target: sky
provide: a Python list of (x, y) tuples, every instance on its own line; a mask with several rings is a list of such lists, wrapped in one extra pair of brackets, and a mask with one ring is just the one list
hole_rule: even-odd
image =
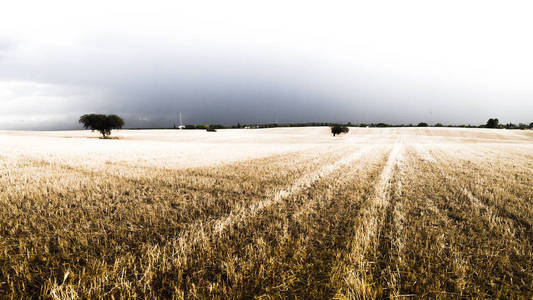
[(32, 1), (19, 0), (3, 2), (0, 11), (0, 129), (81, 129), (77, 121), (85, 113), (114, 113), (124, 117), (127, 127), (171, 127), (181, 111), (185, 124), (211, 124), (311, 122), (353, 122), (484, 124), (488, 118), (498, 117), (501, 122), (533, 123), (533, 18), (531, 1), (256, 1), (203, 1), (72, 1)]

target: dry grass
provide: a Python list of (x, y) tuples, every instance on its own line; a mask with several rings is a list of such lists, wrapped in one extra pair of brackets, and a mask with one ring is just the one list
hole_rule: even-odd
[[(423, 298), (533, 298), (533, 137), (522, 132), (475, 130), (423, 129), (358, 129), (341, 138), (332, 139), (322, 128), (255, 131), (222, 131), (221, 136), (157, 132), (147, 136), (142, 132), (121, 132), (119, 140), (84, 139), (84, 133), (49, 133), (38, 134), (9, 132), (0, 134), (0, 256), (0, 297), (93, 298), (310, 298), (321, 299), (410, 297)], [(216, 154), (202, 162), (202, 150)], [(198, 163), (180, 161), (195, 156)], [(90, 153), (102, 154), (105, 158), (93, 157)], [(42, 152), (29, 146), (42, 146)]]

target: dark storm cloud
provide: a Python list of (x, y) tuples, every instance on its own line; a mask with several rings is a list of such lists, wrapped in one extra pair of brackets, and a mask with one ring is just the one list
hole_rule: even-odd
[[(186, 4), (169, 1), (163, 5), (150, 5), (128, 1), (91, 1), (86, 4), (52, 0), (36, 4), (30, 12), (24, 4), (13, 0), (0, 11), (0, 129), (42, 129), (79, 128), (78, 117), (85, 113), (116, 113), (125, 117), (127, 127), (169, 127), (175, 122), (177, 113), (181, 112), (185, 123), (238, 123), (333, 121), (406, 123), (429, 122), (481, 124), (491, 117), (497, 117), (504, 122), (530, 122), (533, 109), (533, 77), (532, 42), (526, 38), (531, 20), (527, 10), (488, 4), (481, 13), (477, 4), (451, 4), (437, 6), (425, 1), (409, 3), (371, 1), (357, 2), (348, 1), (333, 5), (322, 3), (268, 1), (260, 4), (247, 1), (193, 1)], [(501, 17), (507, 22), (492, 22)]]
[[(104, 46), (88, 43), (87, 49), (51, 49), (38, 57), (19, 62), (1, 62), (0, 80), (43, 83), (57, 87), (76, 88), (78, 94), (73, 92), (63, 95), (66, 99), (64, 104), (55, 104), (46, 109), (57, 109), (72, 116), (85, 112), (119, 113), (124, 114), (129, 127), (149, 127), (170, 126), (175, 121), (177, 112), (182, 112), (185, 121), (189, 123), (220, 123), (227, 124), (259, 122), (293, 122), (339, 120), (350, 117), (336, 109), (334, 103), (339, 100), (328, 95), (326, 79), (312, 72), (312, 66), (300, 61), (295, 61), (288, 64), (259, 56), (235, 53), (219, 53), (216, 49), (194, 48), (171, 48), (167, 45), (142, 49), (146, 42), (135, 42), (127, 40), (122, 43), (103, 41)], [(52, 91), (42, 91), (42, 95)], [(43, 110), (38, 113), (51, 113)], [(75, 126), (74, 119), (70, 126)], [(43, 99), (33, 101), (49, 101)]]
[[(5, 115), (37, 116), (36, 120), (12, 123), (4, 127), (33, 129), (78, 128), (77, 119), (80, 114), (91, 112), (120, 114), (124, 116), (128, 127), (168, 127), (175, 123), (177, 112), (182, 112), (184, 122), (190, 124), (220, 123), (229, 125), (239, 123), (331, 121), (414, 123), (421, 121), (434, 122), (481, 122), (492, 114), (473, 116), (477, 111), (485, 109), (464, 101), (464, 93), (452, 92), (441, 87), (434, 88), (395, 78), (389, 78), (360, 71), (334, 73), (318, 64), (294, 57), (290, 63), (266, 55), (234, 52), (213, 48), (169, 45), (149, 41), (111, 40), (100, 37), (97, 42), (91, 39), (81, 48), (48, 49), (40, 55), (22, 60), (0, 61), (0, 80), (36, 83), (51, 87), (39, 89), (30, 96), (12, 100), (21, 102), (19, 108), (15, 105), (0, 114)], [(36, 89), (28, 86), (28, 91)]]

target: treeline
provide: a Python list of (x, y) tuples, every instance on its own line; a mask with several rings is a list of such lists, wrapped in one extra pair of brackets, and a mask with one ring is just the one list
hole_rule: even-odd
[(504, 124), (500, 124), (498, 119), (496, 118), (492, 118), (487, 121), (486, 125), (483, 126), (486, 128), (491, 128), (520, 129), (533, 129), (533, 122), (528, 125), (523, 123), (519, 123), (518, 125), (511, 123)]
[[(184, 126), (184, 129), (201, 129), (205, 130), (210, 129), (233, 129), (244, 128), (249, 129), (254, 128), (265, 128), (288, 127), (313, 127), (322, 126), (327, 127), (339, 124), (338, 123), (316, 122), (310, 122), (308, 123), (286, 123), (282, 124), (276, 123), (252, 124), (243, 124), (237, 123), (236, 125), (228, 126), (223, 125), (219, 124), (211, 124), (191, 125), (189, 124)], [(348, 126), (353, 126), (350, 122)], [(178, 127), (174, 126), (175, 130)], [(340, 125), (346, 125), (345, 123)]]
[(289, 127), (330, 127), (338, 125), (340, 126), (355, 127), (374, 127), (378, 128), (395, 127), (442, 127), (465, 128), (484, 128), (517, 129), (533, 129), (533, 122), (528, 125), (523, 123), (515, 124), (514, 123), (500, 124), (498, 119), (489, 119), (486, 124), (480, 125), (461, 124), (460, 125), (436, 123), (432, 125), (424, 122), (416, 124), (399, 124), (377, 123), (354, 123), (350, 122), (346, 123), (318, 122), (294, 123), (275, 123), (253, 124), (242, 124), (238, 123), (232, 126), (225, 126), (220, 124), (200, 125), (185, 125), (184, 129), (201, 129), (205, 130), (212, 129), (210, 130), (223, 129), (235, 129), (239, 128), (252, 129), (266, 128)]

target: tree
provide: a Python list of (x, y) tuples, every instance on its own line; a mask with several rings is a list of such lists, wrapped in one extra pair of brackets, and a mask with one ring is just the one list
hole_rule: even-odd
[(124, 124), (123, 119), (118, 116), (113, 114), (109, 115), (97, 114), (86, 114), (81, 116), (78, 123), (82, 123), (85, 129), (91, 129), (92, 131), (97, 130), (102, 134), (104, 139), (111, 134), (111, 129), (120, 129)]
[(349, 130), (349, 128), (345, 126), (339, 125), (335, 125), (331, 126), (331, 132), (333, 135), (334, 136), (338, 134), (345, 133), (347, 133)]
[(428, 124), (424, 122), (420, 122), (422, 123), (418, 123), (417, 127), (428, 127)]
[(529, 124), (529, 128), (532, 129), (533, 129), (533, 122)]
[(499, 120), (496, 118), (492, 119), (491, 117), (487, 122), (485, 127), (488, 128), (498, 128), (499, 126)]

